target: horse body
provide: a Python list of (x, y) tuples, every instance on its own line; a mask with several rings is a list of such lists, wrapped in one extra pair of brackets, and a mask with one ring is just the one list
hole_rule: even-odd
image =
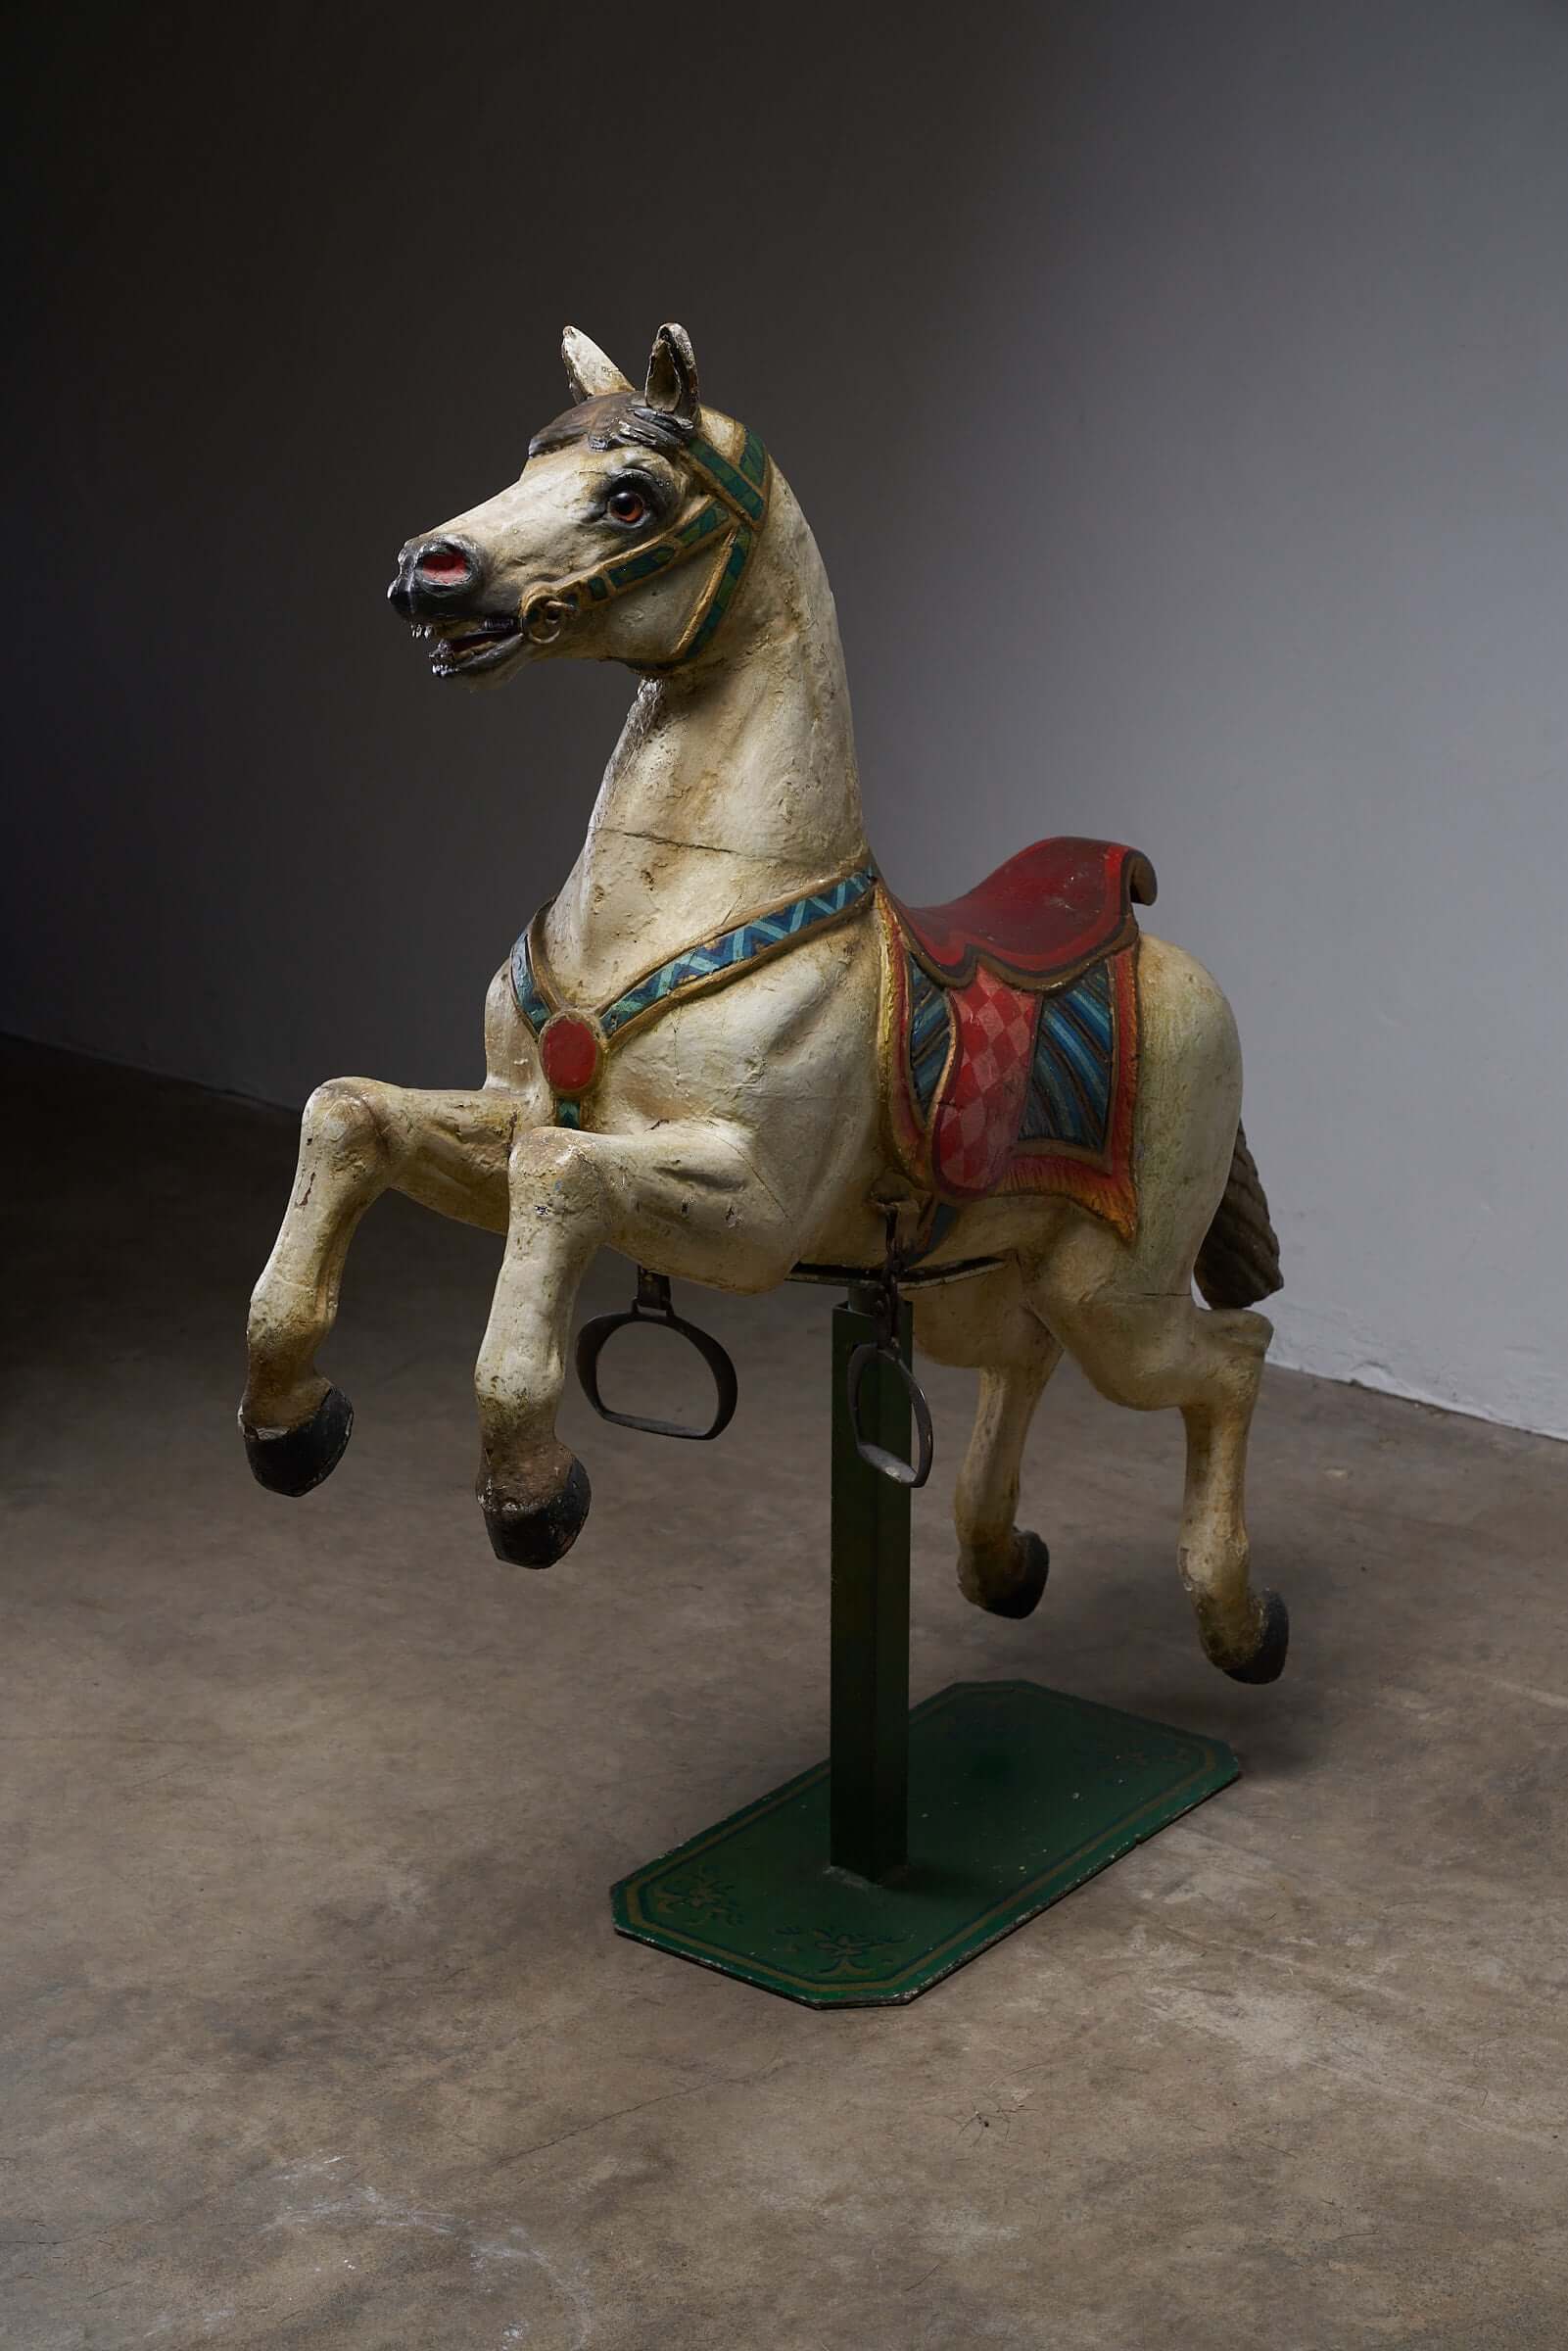
[[(530, 938), (556, 999), (598, 1031), (589, 1126), (546, 1079), (538, 1006), (525, 1015), (515, 962), (499, 970), (486, 999), (486, 1082), (478, 1089), (420, 1093), (361, 1078), (330, 1081), (306, 1106), (298, 1182), (253, 1304), (243, 1426), (257, 1476), (280, 1492), (309, 1491), (341, 1458), (353, 1415), (315, 1367), (357, 1217), (387, 1187), (507, 1236), (476, 1376), (483, 1450), (480, 1498), (499, 1557), (545, 1566), (569, 1548), (589, 1509), (587, 1474), (554, 1434), (576, 1290), (594, 1252), (607, 1244), (657, 1271), (746, 1292), (775, 1287), (801, 1262), (876, 1266), (886, 1248), (887, 1219), (918, 1207), (886, 1137), (879, 1032), (886, 977), (879, 923), (858, 904), (608, 1034), (604, 1010), (685, 950), (868, 868), (849, 703), (832, 599), (812, 535), (790, 492), (740, 425), (697, 404), (694, 362), (681, 329), (661, 329), (641, 398), (594, 346), (568, 330), (567, 370), (580, 405), (541, 436), (518, 484), (404, 549), (392, 600), (430, 641), (437, 673), (494, 683), (529, 659), (573, 653), (624, 660), (644, 673), (573, 870)], [(1044, 1582), (1044, 1547), (1014, 1524), (1022, 1448), (1037, 1397), (1066, 1347), (1116, 1401), (1183, 1411), (1190, 1448), (1180, 1559), (1208, 1654), (1240, 1679), (1270, 1679), (1284, 1662), (1284, 1609), (1251, 1590), (1241, 1497), (1247, 1431), (1270, 1326), (1257, 1314), (1194, 1302), (1193, 1267), (1225, 1200), (1238, 1142), (1241, 1063), (1229, 1006), (1199, 964), (1145, 934), (1138, 948), (1137, 1230), (1130, 1240), (1069, 1199), (1003, 1193), (961, 1207), (927, 1262), (996, 1258), (983, 1276), (920, 1295), (916, 1341), (939, 1359), (980, 1370), (980, 1408), (957, 1495), (961, 1586), (978, 1606), (1026, 1614)]]

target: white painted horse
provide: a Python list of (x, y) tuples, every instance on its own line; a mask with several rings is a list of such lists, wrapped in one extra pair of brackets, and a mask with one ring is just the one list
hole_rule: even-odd
[[(515, 484), (404, 549), (390, 600), (428, 645), (435, 675), (491, 685), (543, 658), (617, 659), (642, 675), (573, 872), (496, 977), (486, 1003), (486, 1082), (473, 1090), (417, 1091), (356, 1077), (324, 1083), (306, 1106), (296, 1189), (252, 1305), (242, 1426), (255, 1474), (276, 1492), (306, 1493), (337, 1464), (353, 1423), (348, 1400), (315, 1369), (357, 1219), (386, 1188), (507, 1237), (476, 1377), (483, 1453), (479, 1496), (498, 1557), (544, 1567), (570, 1548), (590, 1508), (588, 1475), (555, 1433), (575, 1300), (586, 1267), (603, 1245), (655, 1271), (745, 1293), (772, 1289), (800, 1263), (880, 1267), (892, 1231), (930, 1268), (989, 1258), (979, 1277), (920, 1293), (915, 1337), (936, 1360), (980, 1370), (980, 1407), (956, 1495), (960, 1586), (974, 1603), (1006, 1616), (1028, 1613), (1045, 1579), (1045, 1546), (1014, 1524), (1022, 1448), (1041, 1389), (1067, 1348), (1104, 1396), (1137, 1409), (1180, 1409), (1189, 1447), (1179, 1559), (1208, 1656), (1240, 1680), (1268, 1681), (1283, 1667), (1289, 1624), (1278, 1597), (1251, 1589), (1242, 1499), (1246, 1444), (1270, 1325), (1246, 1308), (1277, 1285), (1277, 1251), (1239, 1124), (1241, 1068), (1233, 1016), (1213, 981), (1190, 956), (1131, 928), (1130, 896), (1152, 896), (1152, 876), (1128, 851), (1103, 850), (1100, 956), (1064, 991), (1059, 954), (1041, 995), (1006, 959), (1052, 911), (1021, 858), (983, 893), (904, 930), (868, 852), (834, 604), (816, 545), (789, 488), (747, 429), (699, 402), (695, 361), (683, 329), (661, 328), (641, 392), (589, 339), (568, 328), (563, 350), (574, 406), (536, 439)], [(1111, 970), (1124, 989), (1122, 1203), (1096, 1193), (1111, 1144), (1081, 1127), (1083, 1009), (1113, 1028)], [(1013, 1087), (998, 1157), (983, 1086), (1014, 1082), (988, 1053), (995, 1005), (1034, 1041), (1032, 1111)], [(1012, 949), (987, 957), (1001, 883), (1012, 889)], [(940, 946), (966, 905), (977, 919), (950, 969)], [(1063, 1065), (1055, 1112), (1043, 1041), (1051, 1019)], [(945, 1118), (950, 1149), (938, 1183), (933, 1136)], [(888, 1113), (899, 1063), (905, 1133)], [(909, 1123), (930, 1122), (923, 1163)]]

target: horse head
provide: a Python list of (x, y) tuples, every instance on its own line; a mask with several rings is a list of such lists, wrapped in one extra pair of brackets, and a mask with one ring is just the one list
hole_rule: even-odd
[(499, 682), (523, 661), (557, 654), (618, 660), (654, 675), (686, 666), (704, 655), (743, 576), (767, 512), (773, 471), (760, 443), (737, 422), (700, 405), (695, 359), (684, 327), (667, 323), (658, 330), (641, 392), (590, 339), (568, 326), (562, 352), (574, 405), (534, 437), (522, 475), (499, 494), (404, 544), (388, 599), (429, 649), (432, 673), (483, 685)]

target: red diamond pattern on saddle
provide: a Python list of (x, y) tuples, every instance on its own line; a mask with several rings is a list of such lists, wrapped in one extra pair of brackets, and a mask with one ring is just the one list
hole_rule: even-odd
[(998, 1192), (1034, 1191), (1069, 1197), (1130, 1241), (1137, 1227), (1137, 1200), (1132, 1152), (1138, 1059), (1137, 927), (1132, 907), (1155, 898), (1154, 871), (1136, 849), (1075, 837), (1033, 843), (968, 894), (940, 907), (908, 909), (878, 885), (883, 940), (882, 1086), (893, 1155), (927, 1205), (921, 1245), (930, 1248), (960, 1207)]
[(953, 1074), (932, 1122), (932, 1154), (949, 1191), (980, 1197), (992, 1190), (1003, 1176), (1019, 1128), (1032, 1062), (1039, 1000), (1037, 994), (1004, 984), (981, 966), (969, 986), (951, 997), (959, 1029)]

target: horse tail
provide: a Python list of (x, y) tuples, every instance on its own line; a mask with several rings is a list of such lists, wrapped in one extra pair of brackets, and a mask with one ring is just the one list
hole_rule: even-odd
[(1196, 1283), (1207, 1305), (1216, 1308), (1248, 1308), (1280, 1289), (1282, 1280), (1278, 1240), (1270, 1221), (1266, 1198), (1242, 1127), (1238, 1125), (1230, 1171), (1224, 1193), (1198, 1255), (1195, 1271)]

